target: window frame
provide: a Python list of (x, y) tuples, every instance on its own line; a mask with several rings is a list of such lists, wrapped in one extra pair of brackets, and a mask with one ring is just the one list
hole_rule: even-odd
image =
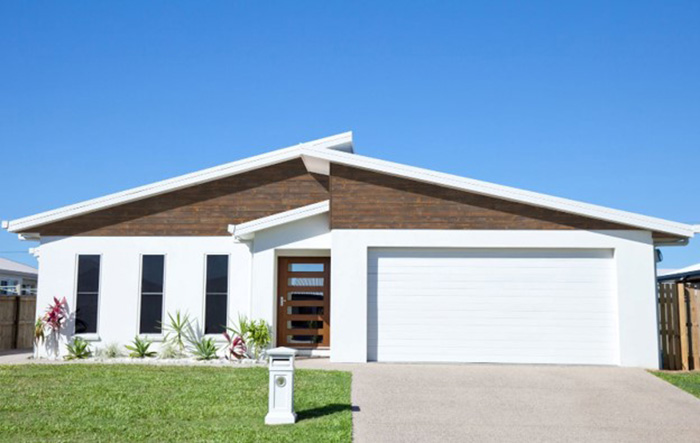
[[(231, 281), (232, 283), (231, 272), (232, 261), (231, 258), (232, 254), (229, 252), (206, 252), (203, 256), (203, 265), (202, 292), (203, 296), (201, 305), (202, 309), (202, 326), (205, 332), (206, 330), (206, 313), (207, 297), (208, 257), (211, 256), (227, 256), (228, 258), (227, 270), (226, 301), (226, 317), (225, 332), (229, 325), (229, 314), (231, 290)], [(223, 339), (221, 333), (208, 333), (204, 332), (204, 337), (211, 337)]]
[[(137, 314), (135, 327), (137, 336), (152, 339), (155, 341), (162, 341), (164, 337), (163, 329), (164, 319), (166, 315), (166, 309), (165, 311), (166, 301), (167, 277), (167, 273), (168, 253), (151, 252), (139, 254), (138, 288), (137, 307)], [(162, 290), (161, 313), (161, 332), (141, 332), (141, 319), (143, 292), (143, 268), (144, 256), (163, 256), (163, 275)]]
[[(81, 252), (74, 255), (74, 281), (72, 295), (73, 312), (77, 311), (78, 288), (79, 270), (79, 266), (80, 256), (86, 256), (93, 255), (99, 257), (99, 265), (98, 269), (99, 273), (98, 278), (97, 305), (96, 323), (95, 332), (91, 332), (75, 333), (75, 319), (73, 322), (73, 335), (84, 339), (88, 341), (95, 340), (99, 340), (99, 336), (101, 320), (101, 302), (103, 282), (103, 268), (104, 258), (102, 253), (85, 252)], [(68, 306), (69, 310), (72, 306)]]

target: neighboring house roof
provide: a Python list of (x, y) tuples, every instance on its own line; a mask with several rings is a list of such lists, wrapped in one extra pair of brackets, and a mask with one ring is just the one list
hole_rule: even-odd
[(20, 274), (32, 276), (38, 276), (38, 270), (31, 266), (13, 261), (5, 258), (0, 258), (0, 274)]
[(166, 193), (294, 159), (301, 158), (310, 172), (328, 175), (331, 163), (354, 167), (473, 193), (625, 225), (632, 228), (648, 230), (683, 238), (693, 237), (696, 232), (700, 232), (700, 227), (609, 208), (462, 177), (358, 155), (353, 153), (352, 133), (348, 132), (274, 151), (268, 153), (132, 189), (4, 223), (4, 227), (10, 232), (23, 233), (32, 233), (32, 229), (53, 222)]
[(700, 277), (700, 263), (683, 268), (675, 270), (671, 270), (659, 271), (657, 277), (658, 280), (678, 280), (686, 278), (696, 277)]

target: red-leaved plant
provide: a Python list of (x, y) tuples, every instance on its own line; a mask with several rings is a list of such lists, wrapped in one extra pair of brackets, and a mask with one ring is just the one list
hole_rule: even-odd
[(65, 297), (61, 300), (55, 297), (53, 303), (49, 305), (43, 319), (44, 325), (52, 331), (55, 332), (59, 332), (66, 323), (68, 316), (67, 301)]
[(244, 339), (237, 335), (230, 336), (227, 332), (222, 333), (226, 339), (228, 343), (226, 350), (225, 357), (228, 359), (241, 359), (247, 355), (247, 347)]

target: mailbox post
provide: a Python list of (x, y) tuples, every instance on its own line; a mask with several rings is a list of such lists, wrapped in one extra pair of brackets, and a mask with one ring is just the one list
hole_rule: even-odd
[(269, 358), (269, 411), (265, 418), (265, 424), (271, 425), (286, 424), (293, 424), (296, 420), (296, 415), (294, 411), (294, 362), (296, 350), (284, 347), (280, 347), (267, 351)]

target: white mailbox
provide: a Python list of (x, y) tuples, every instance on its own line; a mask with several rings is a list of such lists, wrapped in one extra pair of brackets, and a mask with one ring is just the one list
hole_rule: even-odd
[(296, 420), (296, 415), (294, 411), (294, 362), (296, 350), (284, 347), (280, 347), (267, 351), (269, 358), (269, 411), (265, 418), (265, 423), (269, 425), (286, 424), (293, 424)]

